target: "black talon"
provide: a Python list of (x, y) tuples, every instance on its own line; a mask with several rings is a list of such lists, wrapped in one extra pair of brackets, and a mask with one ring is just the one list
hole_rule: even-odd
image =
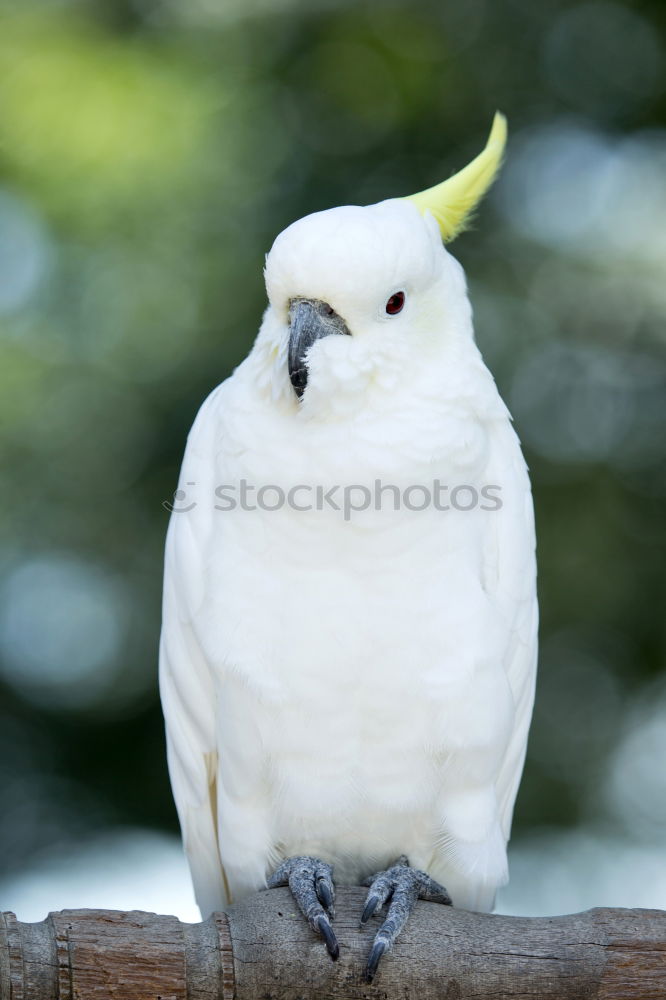
[(361, 927), (365, 924), (376, 911), (380, 907), (385, 903), (392, 891), (392, 885), (390, 880), (385, 872), (381, 872), (364, 880), (364, 885), (368, 885), (370, 888), (360, 922)]
[(360, 919), (361, 925), (365, 924), (376, 911), (381, 901), (381, 896), (370, 896), (367, 901)]
[(332, 960), (335, 961), (339, 958), (339, 946), (337, 940), (327, 917), (321, 915), (317, 921), (318, 929), (325, 941), (328, 952)]
[(322, 904), (327, 910), (331, 911), (333, 906), (333, 895), (328, 883), (324, 878), (320, 876), (317, 879), (315, 887), (316, 892), (319, 899)]
[(366, 982), (371, 983), (373, 980), (377, 970), (379, 962), (382, 957), (388, 949), (388, 943), (384, 940), (380, 939), (375, 941), (372, 947), (367, 963), (365, 975)]

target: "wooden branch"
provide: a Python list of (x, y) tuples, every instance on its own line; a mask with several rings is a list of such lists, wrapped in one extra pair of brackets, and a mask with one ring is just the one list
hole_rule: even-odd
[(173, 917), (140, 912), (75, 910), (52, 913), (42, 923), (21, 923), (9, 912), (0, 921), (0, 1000), (312, 1000), (437, 998), (486, 1000), (563, 1000), (589, 998), (613, 1000), (666, 998), (666, 912), (634, 909), (599, 909), (557, 918), (520, 918), (476, 914), (428, 903), (419, 903), (393, 952), (384, 958), (372, 987), (362, 981), (362, 973), (378, 918), (359, 931), (359, 917), (366, 890), (341, 886), (338, 891), (335, 927), (340, 946), (340, 960), (335, 964), (297, 911), (287, 888), (259, 893), (232, 907), (228, 915), (217, 914), (200, 924), (183, 924)]

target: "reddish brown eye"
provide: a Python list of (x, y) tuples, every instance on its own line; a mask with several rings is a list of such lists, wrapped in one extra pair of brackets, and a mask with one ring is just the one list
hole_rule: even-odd
[(390, 315), (395, 315), (401, 311), (404, 305), (405, 299), (405, 293), (401, 291), (392, 295), (388, 300), (386, 304), (386, 313)]

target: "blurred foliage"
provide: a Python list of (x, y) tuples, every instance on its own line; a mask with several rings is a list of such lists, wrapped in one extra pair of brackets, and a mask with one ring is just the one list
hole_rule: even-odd
[(5, 513), (0, 525), (1, 607), (0, 777), (3, 793), (0, 865), (14, 870), (40, 853), (118, 824), (174, 828), (156, 687), (162, 548), (168, 515), (161, 504), (174, 489), (187, 432), (201, 400), (247, 353), (264, 309), (262, 260), (279, 230), (305, 213), (343, 203), (366, 203), (419, 190), (466, 162), (481, 146), (496, 106), (507, 113), (512, 137), (502, 180), (482, 208), (475, 228), (452, 247), (468, 271), (480, 345), (516, 420), (532, 472), (537, 516), (542, 624), (541, 675), (529, 757), (516, 815), (516, 831), (613, 817), (600, 792), (632, 705), (660, 675), (664, 645), (664, 325), (666, 317), (666, 116), (662, 3), (499, 0), (300, 4), (294, 0), (28, 0), (0, 6), (0, 407)]

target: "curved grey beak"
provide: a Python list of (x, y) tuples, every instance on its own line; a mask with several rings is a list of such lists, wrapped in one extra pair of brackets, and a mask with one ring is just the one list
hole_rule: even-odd
[(336, 313), (328, 303), (318, 300), (303, 298), (291, 299), (289, 311), (289, 325), (290, 331), (288, 357), (288, 364), (290, 379), (297, 396), (301, 398), (307, 385), (308, 373), (306, 360), (309, 349), (317, 340), (332, 334), (350, 335), (350, 332), (342, 318)]

